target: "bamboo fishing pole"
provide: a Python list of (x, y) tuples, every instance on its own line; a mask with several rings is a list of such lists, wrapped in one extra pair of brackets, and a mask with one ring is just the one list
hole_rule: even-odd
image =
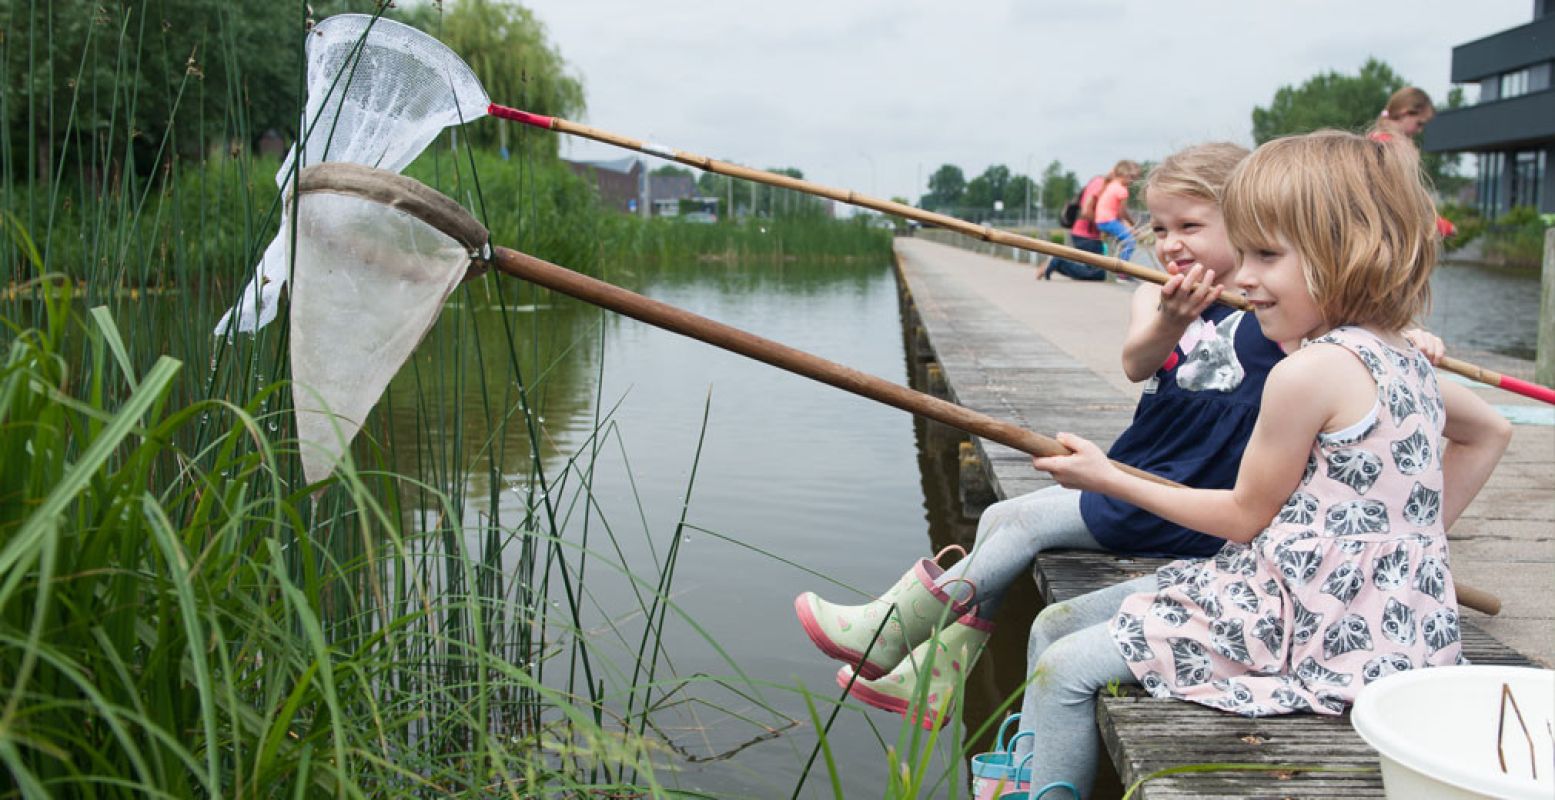
[[(384, 205), (422, 221), (475, 255), (467, 278), (489, 268), (661, 328), (849, 392), (957, 428), (975, 436), (998, 442), (1035, 456), (1067, 455), (1071, 451), (1058, 441), (982, 413), (851, 368), (582, 274), (514, 250), (491, 246), (489, 231), (453, 200), (409, 177), (355, 163), (328, 162), (304, 168), (299, 174), (297, 191), (303, 194), (319, 192), (348, 195)], [(1458, 585), (1458, 599), (1464, 605), (1491, 615), (1499, 611), (1500, 601), (1490, 594)], [(1126, 473), (1164, 485), (1177, 486), (1175, 482), (1121, 463), (1112, 462)]]
[[(914, 207), (767, 171), (752, 168), (628, 137), (556, 117), (546, 116), (492, 103), (488, 108), (489, 115), (540, 128), (578, 136), (670, 160), (705, 171), (818, 196), (947, 229), (981, 240), (1086, 264), (1160, 285), (1171, 277), (1162, 272), (1116, 258), (1002, 230)], [(1505, 375), (1455, 358), (1443, 357), (1435, 366), (1478, 382), (1550, 404), (1555, 405), (1555, 390)], [(1223, 291), (1217, 298), (1218, 302), (1245, 311), (1253, 308), (1241, 294)]]

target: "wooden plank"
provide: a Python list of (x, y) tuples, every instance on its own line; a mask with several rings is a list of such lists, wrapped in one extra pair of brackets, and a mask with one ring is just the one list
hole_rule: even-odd
[[(904, 267), (898, 272), (905, 288), (904, 313), (909, 330), (921, 329), (946, 380), (951, 401), (1039, 432), (1074, 431), (1107, 446), (1132, 417), (1132, 403), (1120, 397), (1117, 390), (1082, 364), (1017, 321), (989, 307), (987, 301), (962, 282), (929, 270), (909, 270)], [(1028, 456), (974, 439), (996, 497), (1003, 499), (1052, 484), (1044, 476), (1035, 484)]]

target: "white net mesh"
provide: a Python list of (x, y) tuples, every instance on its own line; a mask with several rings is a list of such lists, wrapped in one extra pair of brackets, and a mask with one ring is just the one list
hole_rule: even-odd
[[(484, 116), (490, 101), (473, 72), (453, 51), (419, 30), (392, 21), (359, 14), (342, 14), (323, 20), (309, 35), (307, 47), (307, 100), (303, 123), (304, 138), (291, 151), (276, 178), (283, 190), (288, 186), (292, 168), (327, 161), (353, 162), (399, 172), (419, 155), (443, 128)], [(221, 318), (214, 333), (225, 335), (231, 328), (250, 333), (274, 320), (281, 290), (288, 277), (289, 223), (283, 210), (281, 230), (268, 247), (237, 304)]]
[(471, 258), (464, 246), (421, 220), (384, 204), (352, 196), (314, 191), (303, 195), (298, 205), (297, 257), (290, 323), (292, 373), (301, 457), (305, 476), (310, 483), (327, 477), (394, 375), (435, 321), (444, 302), (465, 274)]

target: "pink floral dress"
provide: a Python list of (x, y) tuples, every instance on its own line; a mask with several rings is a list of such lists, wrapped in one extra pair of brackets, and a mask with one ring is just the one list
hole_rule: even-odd
[(1462, 662), (1456, 600), (1448, 566), (1448, 547), (1441, 519), (1443, 403), (1432, 366), (1420, 352), (1394, 349), (1364, 328), (1342, 327), (1310, 343), (1344, 346), (1367, 366), (1378, 386), (1378, 402), (1364, 420), (1345, 430), (1317, 436), (1300, 483), (1268, 528), (1248, 544), (1228, 543), (1211, 559), (1175, 561), (1157, 571), (1157, 591), (1132, 595), (1110, 624), (1116, 646), (1144, 687), (1154, 696), (1184, 699), (1252, 717), (1306, 711), (1339, 715), (1365, 684), (1396, 671)]

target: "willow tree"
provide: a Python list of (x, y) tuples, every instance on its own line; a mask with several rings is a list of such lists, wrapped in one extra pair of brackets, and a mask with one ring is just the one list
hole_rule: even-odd
[[(565, 117), (577, 117), (586, 106), (581, 80), (569, 74), (560, 52), (547, 41), (545, 28), (532, 11), (516, 3), (499, 0), (460, 0), (417, 7), (406, 14), (406, 21), (422, 28), (450, 47), (470, 65), (489, 94), (495, 101), (541, 114)], [(470, 127), (469, 134), (476, 144), (508, 146), (508, 122)], [(557, 136), (522, 136), (520, 142), (546, 153), (556, 153)]]
[(14, 165), (32, 164), (32, 177), (41, 180), (78, 170), (147, 172), (173, 155), (197, 156), (210, 147), (248, 142), (268, 128), (290, 129), (296, 116), (305, 24), (302, 7), (295, 3), (231, 3), (226, 0), (55, 0), (45, 3), (0, 1), (0, 58), (5, 72), (0, 94), (7, 181), (25, 177)]

